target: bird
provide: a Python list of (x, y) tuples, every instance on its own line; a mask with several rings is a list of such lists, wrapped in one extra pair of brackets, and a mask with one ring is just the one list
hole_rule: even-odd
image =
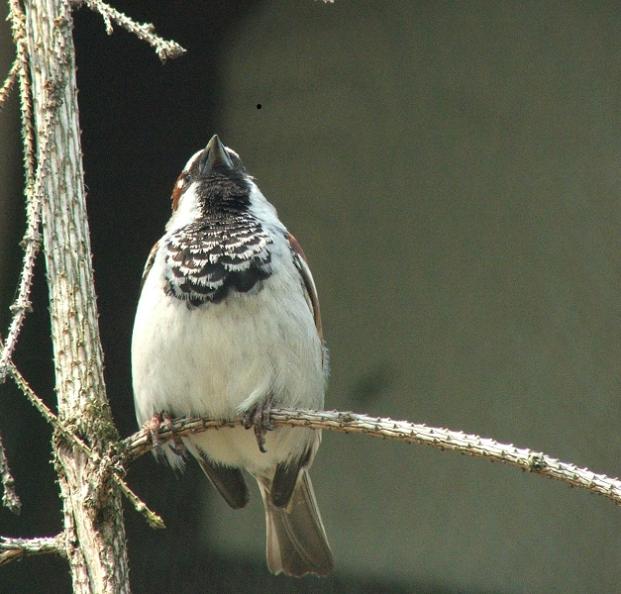
[(181, 416), (205, 416), (223, 421), (243, 418), (243, 424), (183, 437), (158, 447), (173, 468), (182, 468), (188, 456), (194, 458), (226, 503), (235, 510), (244, 507), (250, 499), (245, 474), (256, 479), (265, 510), (267, 566), (271, 573), (299, 577), (309, 574), (324, 576), (334, 571), (334, 560), (308, 472), (321, 441), (321, 432), (306, 428), (272, 427), (268, 416), (273, 407), (323, 409), (329, 367), (316, 286), (301, 245), (282, 223), (277, 212), (248, 173), (238, 153), (223, 144), (217, 134), (188, 160), (173, 187), (171, 198), (172, 213), (161, 238), (154, 245), (145, 264), (133, 330), (131, 348), (133, 393), (138, 424), (152, 429)]

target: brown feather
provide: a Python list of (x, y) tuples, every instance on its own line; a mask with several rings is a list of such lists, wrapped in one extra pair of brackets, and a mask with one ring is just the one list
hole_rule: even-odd
[(256, 477), (264, 503), (266, 515), (267, 564), (271, 572), (275, 574), (283, 573), (290, 576), (300, 577), (307, 574), (323, 576), (329, 575), (334, 570), (334, 561), (317, 505), (309, 475), (306, 470), (302, 470), (288, 506), (284, 508), (275, 507), (272, 502), (271, 490), (272, 486), (269, 479)]
[(314, 318), (316, 329), (323, 342), (323, 332), (318, 295), (314, 281), (308, 263), (308, 261), (300, 244), (296, 238), (289, 232), (287, 237), (293, 253), (296, 265), (301, 275), (306, 292), (307, 300)]
[(151, 249), (144, 267), (141, 279), (141, 288), (143, 287), (147, 277), (153, 265), (159, 246), (159, 242), (156, 242)]

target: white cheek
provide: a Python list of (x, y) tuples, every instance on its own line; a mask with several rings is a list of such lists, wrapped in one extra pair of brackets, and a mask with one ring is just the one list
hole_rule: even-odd
[(166, 231), (170, 232), (180, 228), (192, 222), (201, 216), (196, 191), (198, 182), (193, 182), (181, 196), (177, 208), (173, 213), (166, 226)]
[(253, 181), (248, 179), (251, 190), (250, 191), (250, 205), (249, 212), (266, 225), (283, 230), (285, 229), (278, 217), (276, 209), (264, 196), (260, 190)]

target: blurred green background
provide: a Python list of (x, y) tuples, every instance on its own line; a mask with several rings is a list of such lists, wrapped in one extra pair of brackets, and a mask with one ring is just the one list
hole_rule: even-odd
[[(122, 31), (107, 38), (100, 18), (81, 9), (75, 19), (83, 147), (108, 388), (115, 418), (124, 436), (135, 430), (130, 383), (129, 342), (142, 265), (169, 215), (169, 190), (184, 161), (215, 132), (240, 154), (283, 219), (304, 245), (317, 282), (333, 365), (327, 406), (447, 426), (530, 447), (614, 476), (620, 474), (621, 250), (621, 14), (616, 3), (544, 2), (469, 2), (337, 0), (333, 5), (308, 1), (140, 1), (124, 7), (137, 19), (155, 21), (159, 32), (186, 45), (189, 55), (162, 67), (148, 47)], [(192, 465), (180, 478), (147, 456), (131, 468), (129, 483), (165, 517), (169, 529), (154, 533), (130, 510), (126, 511), (134, 592), (429, 592), (442, 593), (618, 592), (621, 579), (621, 512), (609, 501), (513, 470), (449, 453), (327, 433), (311, 474), (338, 565), (334, 578), (298, 581), (268, 576), (264, 561), (264, 523), (256, 492), (249, 510), (231, 512)], [(0, 422), (25, 508), (20, 519), (0, 510), (0, 533), (13, 535), (53, 534), (62, 520), (49, 458), (49, 430), (9, 383), (0, 387)], [(19, 270), (18, 240), (23, 233), (16, 100), (0, 114), (0, 320), (5, 330)], [(46, 293), (40, 262), (34, 312), (29, 318), (15, 360), (40, 392), (53, 403)], [(69, 581), (62, 560), (29, 559), (0, 570), (0, 592), (69, 592)], [(12, 57), (6, 24), (0, 23), (0, 64), (6, 73)]]

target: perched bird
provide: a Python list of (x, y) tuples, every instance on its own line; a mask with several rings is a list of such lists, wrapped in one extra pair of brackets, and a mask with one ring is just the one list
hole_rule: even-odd
[[(333, 559), (308, 473), (320, 442), (320, 433), (309, 429), (269, 427), (269, 411), (272, 406), (322, 409), (328, 368), (316, 288), (303, 251), (245, 169), (237, 153), (226, 147), (215, 134), (205, 148), (192, 155), (175, 183), (172, 194), (172, 214), (162, 238), (154, 246), (146, 263), (132, 337), (132, 368), (134, 397), (138, 423), (156, 425), (166, 418), (197, 415), (226, 420), (242, 415), (246, 425), (184, 437), (182, 442), (231, 508), (242, 508), (249, 500), (243, 469), (257, 480), (266, 512), (267, 562), (271, 572), (300, 577), (308, 573), (327, 575), (333, 570)], [(162, 447), (172, 466), (184, 465), (179, 448), (170, 443)]]

